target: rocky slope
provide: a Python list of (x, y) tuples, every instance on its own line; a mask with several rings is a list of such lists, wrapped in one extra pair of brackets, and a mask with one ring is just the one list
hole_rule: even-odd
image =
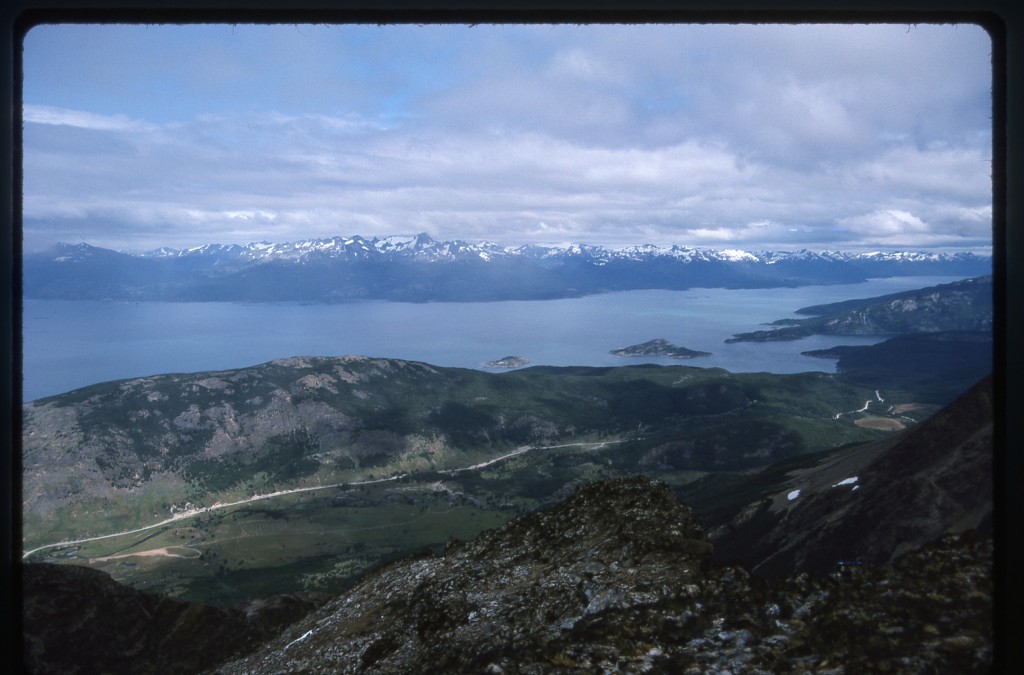
[(368, 576), (353, 589), (299, 621), (251, 655), (217, 669), (222, 674), (295, 672), (344, 673), (808, 672), (984, 672), (991, 663), (991, 540), (963, 536), (944, 538), (885, 567), (871, 567), (829, 577), (798, 576), (778, 585), (767, 585), (739, 568), (710, 566), (711, 547), (699, 527), (666, 485), (640, 477), (587, 485), (552, 511), (527, 516), (465, 544), (452, 543), (443, 555), (404, 560)]
[(772, 583), (737, 567), (717, 564), (705, 533), (667, 485), (641, 476), (587, 484), (551, 510), (526, 515), (468, 542), (451, 541), (442, 553), (423, 552), (369, 573), (350, 590), (324, 603), (295, 597), (232, 610), (185, 603), (124, 589), (92, 570), (68, 566), (26, 565), (24, 643), (29, 673), (161, 672), (274, 673), (446, 673), (741, 672), (748, 673), (851, 672), (988, 672), (993, 661), (992, 588), (992, 539), (974, 530), (944, 535), (885, 564), (843, 565), (824, 575), (799, 574)]

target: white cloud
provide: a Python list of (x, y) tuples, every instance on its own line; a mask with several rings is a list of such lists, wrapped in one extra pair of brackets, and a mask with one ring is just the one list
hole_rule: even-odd
[[(212, 117), (164, 126), (144, 135), (125, 131), (127, 143), (100, 166), (90, 160), (93, 151), (83, 138), (83, 152), (75, 154), (75, 137), (68, 137), (60, 162), (40, 152), (27, 156), (26, 215), (34, 219), (90, 214), (95, 220), (117, 218), (142, 225), (202, 223), (204, 236), (216, 240), (239, 232), (238, 221), (263, 222), (276, 237), (299, 238), (357, 232), (363, 233), (426, 231), (442, 236), (493, 239), (495, 230), (512, 243), (540, 238), (622, 239), (624, 231), (653, 243), (740, 244), (745, 241), (794, 239), (792, 233), (831, 232), (816, 226), (833, 222), (864, 235), (922, 232), (926, 222), (901, 219), (899, 208), (877, 210), (878, 200), (896, 201), (883, 188), (856, 195), (846, 191), (854, 179), (849, 171), (832, 176), (771, 167), (736, 156), (721, 144), (693, 140), (663, 147), (595, 147), (544, 134), (429, 133), (411, 134), (369, 127), (323, 128), (318, 120), (274, 114), (247, 119)], [(890, 156), (884, 177), (872, 165), (861, 169), (871, 186), (923, 181), (915, 172), (917, 153)], [(947, 216), (982, 222), (987, 212), (975, 203)], [(95, 185), (89, 193), (78, 193), (76, 185)], [(38, 181), (42, 172), (58, 180)]]
[[(224, 62), (201, 78), (203, 97), (181, 85), (199, 64), (172, 58), (173, 51), (147, 53), (121, 82), (114, 66), (67, 94), (76, 105), (55, 105), (63, 90), (27, 86), (25, 120), (25, 240), (68, 232), (70, 222), (91, 242), (131, 233), (141, 249), (186, 240), (190, 244), (322, 236), (426, 231), (444, 238), (501, 239), (508, 243), (574, 240), (615, 244), (662, 243), (740, 247), (957, 244), (978, 246), (991, 226), (990, 136), (987, 127), (985, 68), (976, 34), (930, 28), (908, 34), (904, 27), (674, 26), (498, 27), (392, 31), (380, 28), (297, 31), (245, 28), (240, 43), (215, 31), (201, 32), (205, 53)], [(143, 113), (145, 97), (128, 93), (143, 63), (175, 62), (171, 75), (153, 74), (175, 99), (175, 114)], [(275, 60), (259, 52), (257, 36), (269, 36), (297, 61)], [(159, 30), (156, 43), (173, 46), (173, 30)], [(29, 79), (58, 82), (29, 68)], [(109, 112), (120, 94), (124, 112)], [(55, 64), (74, 71), (67, 58)]]
[(838, 225), (855, 233), (859, 238), (864, 239), (874, 238), (883, 241), (904, 241), (916, 235), (923, 234), (929, 232), (929, 226), (919, 217), (909, 212), (897, 209), (886, 209), (840, 219)]
[(26, 123), (33, 123), (46, 125), (65, 126), (104, 131), (150, 131), (156, 128), (153, 124), (131, 119), (124, 115), (102, 115), (79, 110), (73, 110), (50, 106), (26, 104), (23, 109), (23, 118)]
[(992, 190), (990, 153), (978, 147), (936, 148), (922, 149), (906, 145), (881, 152), (855, 170), (861, 178), (877, 184), (888, 192), (901, 195), (925, 195), (938, 199), (963, 198), (977, 201), (989, 198)]

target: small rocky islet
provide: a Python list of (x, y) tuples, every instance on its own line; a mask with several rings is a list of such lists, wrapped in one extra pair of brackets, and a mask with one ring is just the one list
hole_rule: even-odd
[(483, 368), (500, 369), (508, 369), (522, 367), (528, 364), (529, 361), (526, 357), (513, 355), (509, 355), (501, 358), (490, 361), (483, 364)]
[(632, 357), (658, 357), (680, 359), (686, 359), (712, 355), (711, 352), (699, 351), (677, 346), (667, 340), (661, 338), (613, 350), (609, 353), (617, 356)]

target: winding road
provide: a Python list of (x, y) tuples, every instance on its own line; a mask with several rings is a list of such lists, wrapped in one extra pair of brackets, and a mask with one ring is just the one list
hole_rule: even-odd
[(164, 520), (140, 528), (114, 533), (44, 545), (23, 553), (22, 560), (35, 553), (47, 549), (79, 544), (138, 533), (164, 526), (191, 517), (218, 510), (292, 494), (356, 485), (364, 485), (397, 480), (407, 474), (399, 474), (385, 478), (355, 482), (345, 482), (327, 485), (289, 489), (254, 496), (246, 499), (225, 503), (218, 502), (210, 506), (190, 509), (179, 512)]
[[(871, 403), (876, 402), (873, 400), (868, 398), (862, 408), (854, 411), (849, 411), (837, 413), (834, 419), (838, 420), (842, 415), (846, 415), (867, 412)], [(880, 394), (879, 390), (875, 390), (875, 396), (879, 404), (884, 403), (885, 399)]]
[[(236, 501), (224, 503), (218, 502), (210, 506), (189, 509), (181, 511), (164, 520), (142, 527), (126, 531), (43, 545), (23, 553), (22, 560), (26, 559), (33, 554), (48, 549), (70, 546), (142, 532), (168, 525), (182, 520), (214, 511), (293, 494), (350, 486), (375, 484), (398, 480), (409, 474), (403, 473), (383, 478), (353, 482), (341, 482), (332, 484), (288, 489), (259, 495)], [(512, 457), (534, 450), (542, 450), (572, 447), (592, 446), (594, 450), (609, 444), (627, 442), (623, 439), (597, 442), (584, 442), (547, 446), (523, 446), (505, 455), (466, 467), (442, 470), (437, 473), (451, 474), (483, 468)]]

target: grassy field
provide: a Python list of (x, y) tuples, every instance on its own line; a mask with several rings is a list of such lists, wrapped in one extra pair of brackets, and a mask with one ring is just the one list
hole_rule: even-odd
[(483, 530), (500, 525), (515, 514), (514, 510), (483, 507), (439, 489), (435, 483), (410, 480), (399, 485), (381, 484), (292, 495), (195, 516), (149, 531), (36, 553), (32, 559), (86, 564), (103, 570), (134, 587), (186, 598), (226, 604), (271, 594), (305, 591), (334, 591), (343, 588), (368, 569), (396, 556), (404, 555), (451, 538), (469, 538)]
[(638, 469), (637, 460), (649, 450), (650, 442), (628, 440), (532, 450), (479, 469), (448, 473), (420, 472), (392, 481), (287, 495), (185, 518), (168, 525), (138, 533), (42, 551), (31, 559), (84, 564), (106, 571), (116, 579), (137, 588), (181, 598), (221, 604), (233, 604), (268, 595), (309, 591), (337, 592), (349, 586), (365, 572), (392, 559), (430, 548), (436, 551), (451, 539), (467, 540), (524, 512), (554, 504), (569, 495), (576, 484), (627, 474), (644, 473), (658, 476), (683, 491), (697, 480), (726, 474), (695, 470)]

